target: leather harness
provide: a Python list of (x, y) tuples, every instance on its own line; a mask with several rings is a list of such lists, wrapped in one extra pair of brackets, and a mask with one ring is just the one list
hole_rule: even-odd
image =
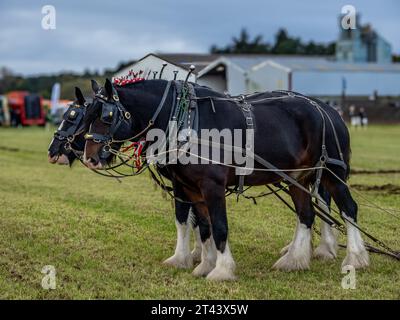
[[(256, 128), (255, 125), (254, 119), (254, 115), (252, 111), (253, 106), (248, 102), (246, 100), (246, 96), (242, 95), (238, 98), (240, 98), (236, 103), (239, 108), (243, 114), (245, 121), (246, 129), (246, 134), (248, 134), (252, 133), (254, 138)], [(238, 183), (235, 189), (236, 189), (237, 193), (237, 197), (243, 193), (244, 181), (245, 175), (244, 174), (240, 175), (239, 174)], [(250, 150), (251, 146), (246, 143), (246, 155), (249, 150)], [(248, 141), (249, 137), (247, 135), (246, 137), (246, 141)]]
[[(256, 128), (252, 109), (254, 108), (248, 99), (252, 95), (242, 95), (234, 97), (197, 97), (194, 86), (190, 83), (181, 81), (174, 80), (168, 82), (160, 102), (147, 127), (138, 134), (127, 139), (121, 140), (115, 140), (113, 137), (123, 122), (129, 122), (131, 117), (130, 113), (126, 110), (119, 100), (117, 92), (113, 87), (113, 92), (112, 101), (105, 100), (105, 97), (101, 95), (96, 95), (103, 104), (102, 108), (101, 121), (110, 125), (110, 131), (105, 135), (94, 133), (85, 134), (85, 138), (94, 140), (95, 142), (104, 143), (108, 145), (112, 142), (120, 142), (131, 141), (144, 135), (153, 125), (162, 109), (169, 94), (171, 85), (174, 85), (173, 96), (173, 103), (169, 120), (176, 121), (177, 125), (177, 132), (186, 129), (189, 133), (183, 141), (179, 141), (185, 143), (190, 139), (190, 130), (198, 131), (199, 127), (199, 113), (197, 100), (210, 99), (213, 111), (215, 112), (213, 100), (221, 100), (234, 102), (242, 113), (245, 121), (246, 129), (247, 134), (255, 132)], [(347, 169), (340, 146), (335, 128), (331, 119), (327, 112), (315, 101), (305, 96), (289, 91), (279, 90), (273, 92), (283, 93), (283, 96), (277, 96), (264, 98), (260, 100), (253, 100), (252, 103), (260, 102), (266, 100), (290, 98), (298, 97), (305, 100), (315, 107), (321, 116), (323, 125), (322, 132), (321, 156), (316, 166), (322, 168), (316, 170), (316, 179), (313, 189), (313, 195), (317, 195), (323, 171), (322, 167), (328, 164), (336, 165), (341, 167), (345, 170)], [(329, 158), (326, 147), (326, 119), (328, 119), (334, 134), (336, 144), (340, 159)], [(236, 191), (240, 196), (243, 192), (245, 174), (239, 174)], [(267, 161), (258, 156), (254, 155), (255, 160), (261, 164), (269, 168), (277, 168)], [(295, 180), (284, 173), (283, 179), (288, 181)], [(246, 143), (246, 150), (251, 147)]]

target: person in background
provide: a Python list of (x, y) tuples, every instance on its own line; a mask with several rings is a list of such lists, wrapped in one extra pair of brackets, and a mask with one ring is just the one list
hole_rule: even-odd
[(362, 106), (359, 111), (360, 124), (362, 126), (360, 127), (367, 128), (368, 124), (368, 119), (364, 108)]
[(356, 114), (356, 109), (355, 105), (350, 105), (349, 110), (350, 123), (352, 127), (356, 128), (361, 125), (360, 121), (360, 118), (358, 114)]

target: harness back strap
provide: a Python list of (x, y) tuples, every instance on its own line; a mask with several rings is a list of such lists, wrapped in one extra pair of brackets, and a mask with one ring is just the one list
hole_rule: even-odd
[[(250, 132), (254, 132), (253, 133), (253, 137), (254, 139), (255, 124), (253, 120), (254, 116), (252, 111), (251, 108), (252, 107), (250, 103), (249, 103), (245, 100), (245, 96), (242, 95), (237, 103), (239, 107), (239, 108), (242, 112), (245, 119), (246, 129), (251, 130)], [(237, 197), (238, 199), (239, 195), (243, 193), (244, 181), (245, 175), (239, 175), (238, 181), (237, 192)], [(246, 149), (250, 149), (250, 146), (246, 143)], [(250, 137), (246, 136), (246, 137), (246, 141)], [(249, 131), (246, 130), (247, 134)]]

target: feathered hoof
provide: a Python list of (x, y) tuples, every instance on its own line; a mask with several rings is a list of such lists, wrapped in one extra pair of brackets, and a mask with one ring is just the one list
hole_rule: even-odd
[(191, 255), (190, 254), (186, 256), (176, 255), (174, 255), (164, 261), (163, 264), (168, 266), (175, 267), (181, 269), (188, 269), (193, 267), (193, 260)]
[(273, 269), (284, 271), (289, 271), (308, 270), (310, 267), (310, 257), (308, 256), (301, 256), (295, 257), (290, 251), (283, 256), (273, 265)]
[(368, 267), (369, 265), (369, 255), (367, 251), (363, 250), (359, 252), (348, 252), (345, 258), (342, 263), (342, 267), (349, 265), (353, 266), (356, 269), (363, 269)]
[(313, 253), (314, 258), (322, 260), (332, 260), (336, 259), (337, 255), (337, 250), (336, 246), (332, 245), (332, 246), (326, 243), (321, 243), (314, 251), (314, 255)]
[(202, 249), (200, 248), (196, 248), (191, 252), (193, 263), (196, 264), (201, 262), (201, 257)]
[(204, 277), (208, 275), (215, 267), (215, 264), (212, 263), (208, 261), (205, 262), (203, 261), (193, 270), (192, 275), (198, 277)]
[(236, 280), (236, 276), (235, 276), (233, 271), (232, 268), (225, 268), (219, 267), (221, 268), (216, 267), (207, 275), (206, 279), (210, 281), (232, 281)]

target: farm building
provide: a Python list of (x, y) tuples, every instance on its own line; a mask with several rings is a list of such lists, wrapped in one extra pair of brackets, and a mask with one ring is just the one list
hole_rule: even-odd
[(344, 85), (346, 90), (346, 94), (352, 96), (370, 96), (376, 92), (380, 95), (400, 96), (400, 64), (388, 63), (374, 63), (364, 62), (360, 63), (340, 62), (322, 57), (284, 56), (265, 56), (259, 57), (224, 56), (211, 63), (197, 74), (198, 83), (209, 86), (221, 92), (226, 91), (232, 94), (248, 93), (256, 91), (264, 91), (281, 89), (292, 90), (315, 96), (340, 96)]
[(400, 63), (350, 62), (344, 62), (325, 57), (261, 55), (212, 55), (170, 54), (158, 55), (150, 54), (115, 75), (116, 77), (127, 73), (129, 69), (144, 70), (146, 75), (151, 69), (150, 79), (153, 71), (160, 71), (164, 61), (168, 63), (163, 73), (163, 79), (173, 79), (173, 70), (178, 71), (177, 79), (185, 79), (191, 64), (196, 65), (196, 72), (191, 76), (190, 81), (195, 81), (200, 84), (208, 86), (220, 92), (227, 92), (231, 94), (250, 93), (256, 91), (264, 91), (281, 89), (297, 91), (306, 94), (316, 96), (340, 96), (344, 87), (348, 96), (370, 96), (376, 93), (387, 96), (400, 96)]

